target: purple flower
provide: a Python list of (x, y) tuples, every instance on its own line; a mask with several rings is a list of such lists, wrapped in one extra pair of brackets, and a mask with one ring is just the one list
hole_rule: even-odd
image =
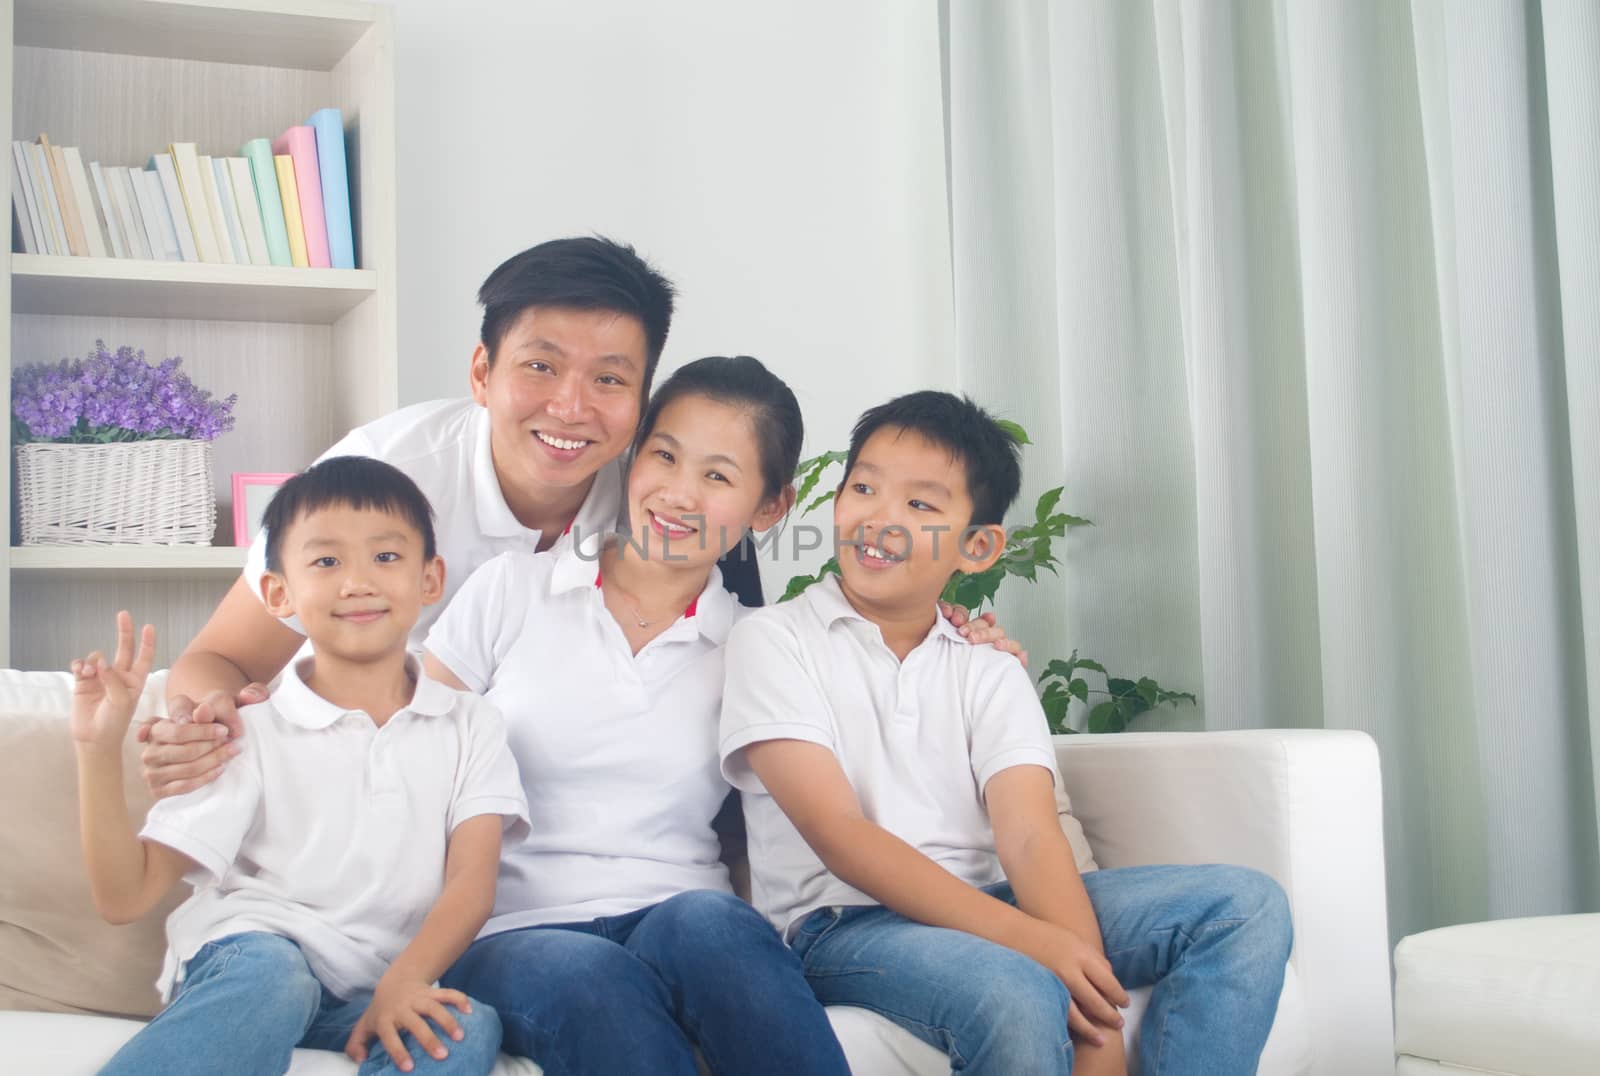
[(36, 441), (87, 443), (161, 439), (212, 439), (233, 428), (236, 394), (217, 400), (209, 391), (197, 387), (181, 369), (181, 357), (171, 357), (154, 366), (145, 361), (144, 352), (125, 345), (112, 353), (97, 339), (94, 352), (83, 359), (67, 359), (18, 367), (12, 374), (13, 441), (18, 444)]

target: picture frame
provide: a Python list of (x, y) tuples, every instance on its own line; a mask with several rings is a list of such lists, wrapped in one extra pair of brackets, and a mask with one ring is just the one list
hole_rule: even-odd
[(234, 472), (232, 476), (232, 500), (235, 546), (249, 546), (254, 540), (261, 527), (262, 516), (276, 489), (294, 475), (290, 473), (256, 473)]

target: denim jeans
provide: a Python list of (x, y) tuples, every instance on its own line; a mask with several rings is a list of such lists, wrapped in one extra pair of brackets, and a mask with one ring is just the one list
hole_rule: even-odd
[[(313, 975), (298, 945), (275, 933), (251, 932), (231, 935), (206, 944), (185, 964), (185, 975), (171, 1003), (118, 1051), (101, 1073), (116, 1076), (212, 1076), (217, 1073), (279, 1076), (288, 1070), (295, 1046), (340, 1052), (371, 999), (366, 992), (344, 1000), (331, 994)], [(419, 1076), (484, 1076), (493, 1068), (500, 1045), (500, 1022), (493, 1008), (474, 999), (470, 1015), (451, 1009), (463, 1032), (463, 1041), (455, 1042), (434, 1027), (449, 1056), (439, 1062), (424, 1052), (407, 1032), (402, 1035)], [(399, 1070), (376, 1038), (368, 1042), (368, 1059), (360, 1066), (360, 1076), (395, 1073)]]
[[(1254, 1072), (1274, 1018), (1292, 938), (1287, 900), (1277, 884), (1259, 872), (1228, 866), (1156, 866), (1103, 870), (1083, 876), (1114, 973), (1124, 988), (1155, 986), (1138, 1035), (1139, 1067), (1143, 1076), (1247, 1076)], [(949, 1055), (954, 1072), (1000, 1076), (1066, 1074), (1072, 1071), (1073, 1051), (1067, 1027), (1068, 990), (1053, 973), (1026, 956), (973, 935), (916, 923), (878, 906), (821, 908), (805, 918), (792, 943), (821, 1002), (854, 1005), (878, 1012)], [(1001, 882), (985, 891), (1014, 905), (1010, 887)]]
[(799, 961), (773, 928), (743, 901), (729, 893), (703, 890), (681, 893), (643, 910), (588, 922), (528, 927), (477, 940), (444, 977), (445, 984), (486, 1000), (498, 1010), (504, 1025), (504, 1050), (535, 1060), (548, 1076), (612, 1076), (635, 1073), (656, 1076), (696, 1076), (696, 1047), (716, 1076), (849, 1075), (846, 1060), (828, 1021), (801, 972)]

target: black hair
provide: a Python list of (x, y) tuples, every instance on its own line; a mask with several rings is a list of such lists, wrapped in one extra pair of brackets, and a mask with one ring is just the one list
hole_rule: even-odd
[(1020, 443), (989, 414), (970, 399), (945, 392), (928, 390), (900, 396), (863, 413), (852, 432), (845, 469), (846, 481), (863, 446), (872, 434), (885, 427), (910, 431), (943, 448), (964, 465), (967, 487), (973, 506), (971, 526), (999, 525), (1021, 489)]
[(343, 456), (326, 459), (283, 483), (265, 509), (262, 524), (266, 537), (266, 568), (273, 573), (282, 573), (282, 541), (292, 523), (312, 512), (336, 506), (383, 511), (403, 519), (422, 535), (425, 560), (432, 560), (437, 553), (430, 503), (410, 477), (388, 463), (365, 456)]
[(667, 338), (673, 313), (675, 289), (670, 281), (636, 254), (632, 247), (600, 236), (553, 239), (513, 255), (490, 273), (478, 291), (478, 303), (485, 309), (479, 335), (492, 365), (505, 333), (528, 308), (543, 307), (612, 312), (637, 319), (644, 331), (647, 352), (641, 399), (648, 399), (650, 384)]
[(804, 436), (803, 422), (799, 404), (792, 390), (758, 360), (749, 356), (715, 356), (698, 359), (676, 370), (651, 399), (639, 429), (636, 449), (651, 435), (662, 410), (673, 401), (688, 395), (698, 395), (749, 411), (760, 454), (764, 499), (776, 497), (795, 475)]

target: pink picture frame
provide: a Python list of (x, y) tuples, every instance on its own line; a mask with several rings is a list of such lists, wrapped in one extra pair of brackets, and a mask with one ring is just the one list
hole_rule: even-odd
[(234, 472), (232, 476), (232, 502), (235, 546), (247, 546), (251, 544), (260, 528), (262, 515), (272, 496), (281, 485), (295, 475), (288, 473), (250, 473)]

